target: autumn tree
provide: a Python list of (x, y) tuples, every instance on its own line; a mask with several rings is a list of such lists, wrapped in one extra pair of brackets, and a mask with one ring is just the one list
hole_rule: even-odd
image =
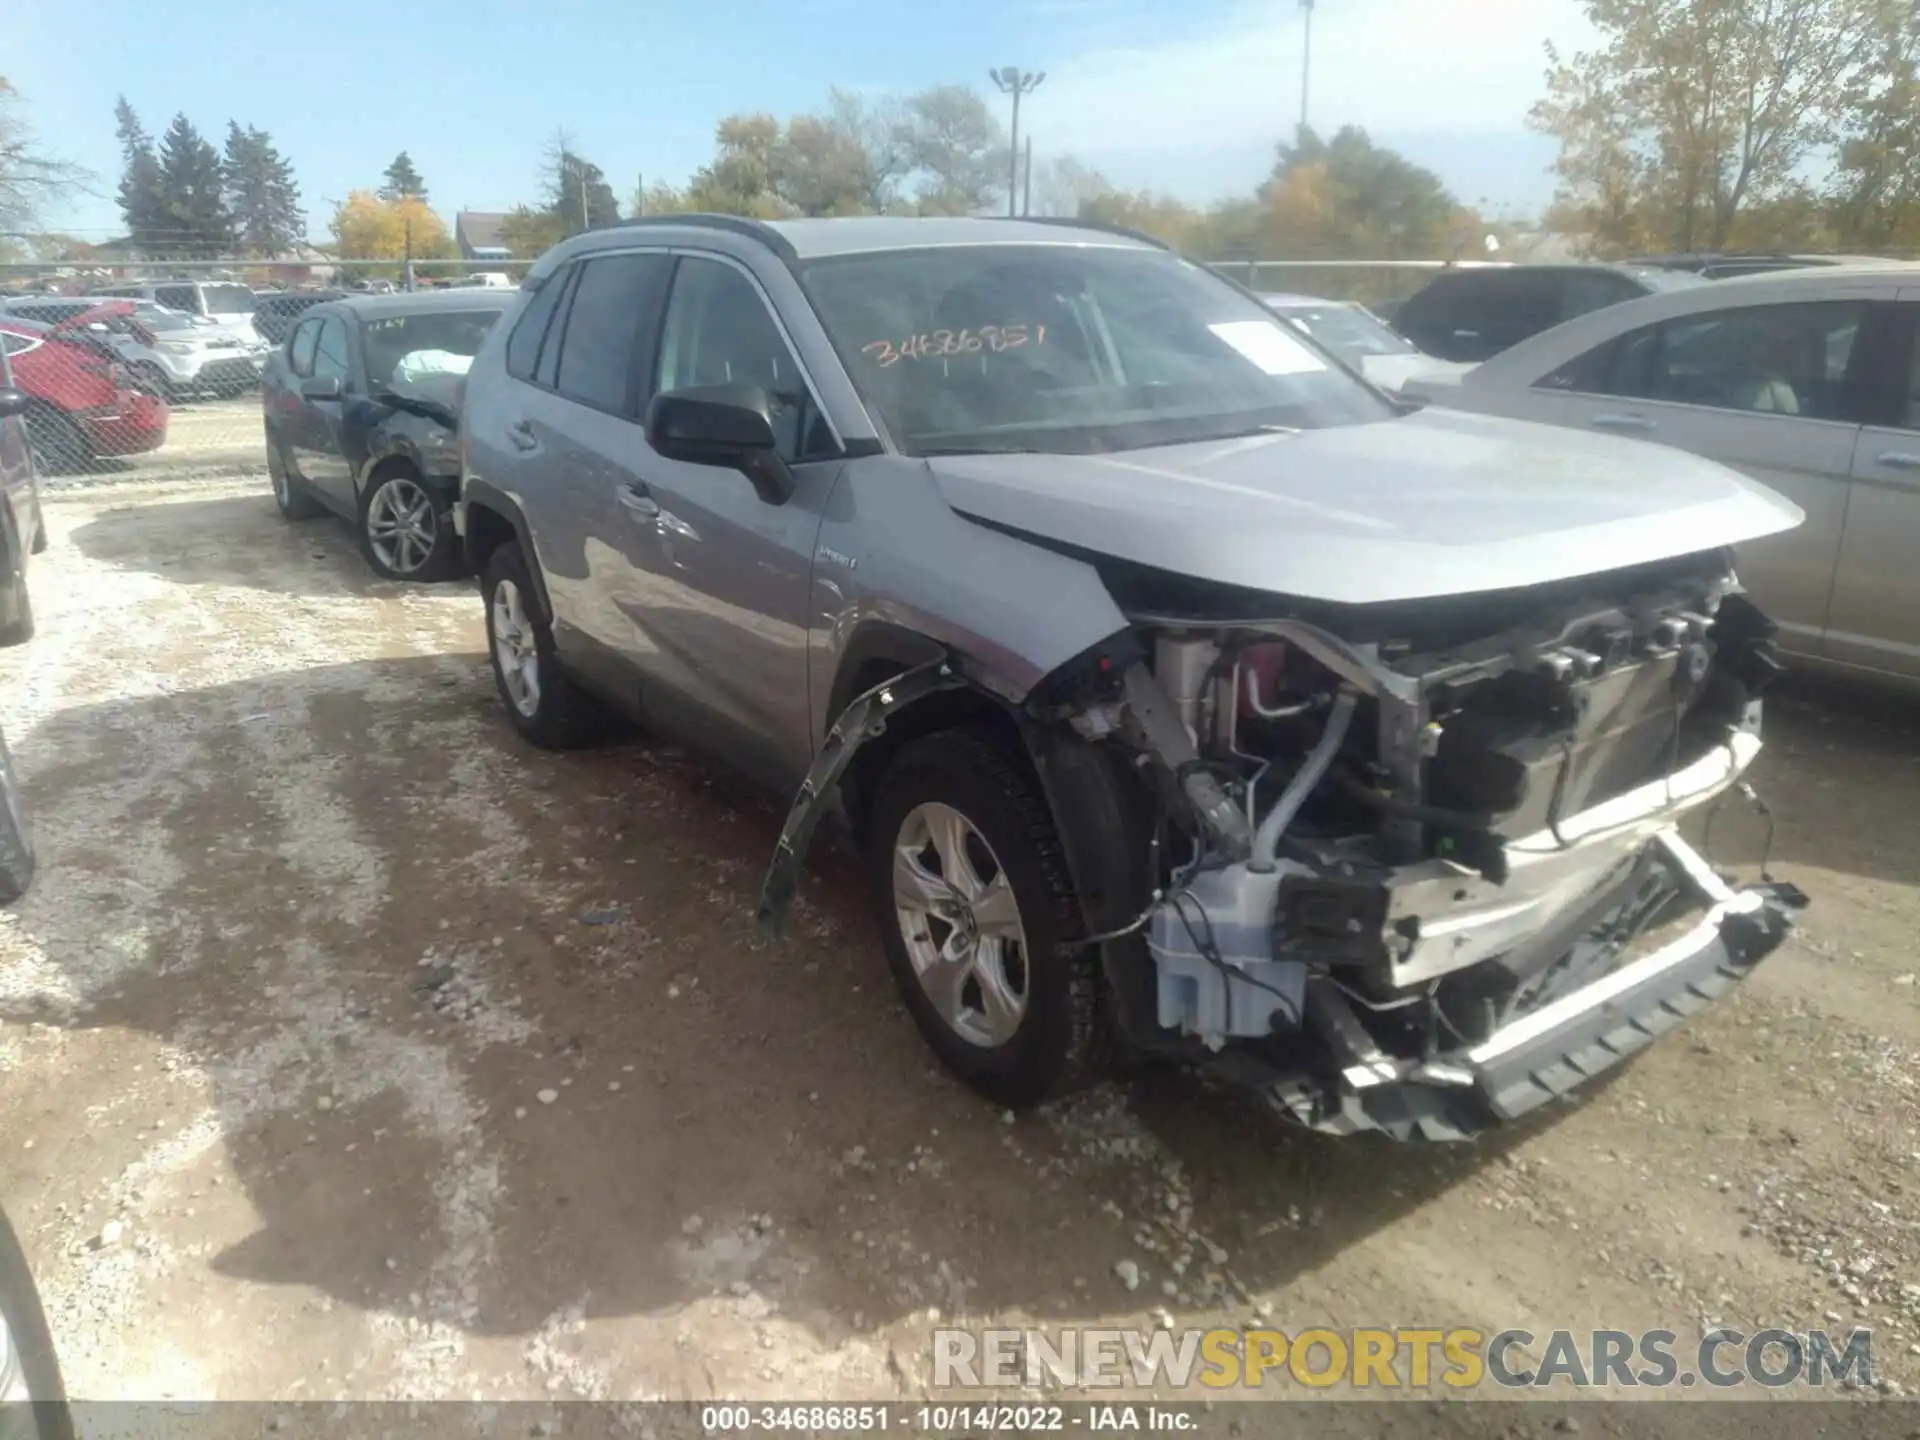
[(330, 226), (337, 252), (342, 259), (400, 261), (410, 257), (416, 259), (452, 258), (456, 251), (443, 220), (420, 199), (408, 196), (392, 201), (383, 200), (372, 190), (353, 190), (344, 203), (336, 205)]
[(688, 184), (685, 201), (691, 211), (732, 214), (757, 218), (777, 218), (791, 211), (776, 191), (776, 167), (783, 142), (781, 123), (769, 113), (726, 116), (715, 128), (716, 152), (713, 160), (696, 172)]
[(1267, 232), (1277, 254), (1292, 258), (1397, 258), (1430, 256), (1447, 249), (1460, 206), (1436, 175), (1387, 147), (1375, 145), (1364, 129), (1348, 125), (1326, 140), (1310, 127), (1301, 127), (1293, 141), (1279, 145), (1275, 165), (1263, 196), (1268, 208)]
[(522, 204), (515, 207), (502, 219), (499, 238), (517, 259), (534, 259), (568, 236), (566, 221), (545, 207), (536, 208)]
[(1598, 49), (1565, 58), (1549, 44), (1548, 94), (1531, 111), (1530, 123), (1562, 144), (1556, 167), (1563, 202), (1586, 217), (1612, 248), (1624, 248), (1646, 234), (1679, 251), (1725, 248), (1743, 209), (1791, 191), (1804, 160), (1838, 135), (1855, 78), (1869, 53), (1871, 11), (1880, 0), (1587, 0), (1586, 15), (1602, 37)]

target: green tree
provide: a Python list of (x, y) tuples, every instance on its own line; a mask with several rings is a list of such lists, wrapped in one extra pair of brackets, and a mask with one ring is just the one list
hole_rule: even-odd
[(278, 152), (267, 132), (230, 121), (222, 167), (226, 204), (239, 245), (250, 255), (263, 258), (286, 254), (305, 237), (306, 219), (290, 164)]
[(548, 144), (543, 180), (548, 213), (563, 226), (562, 237), (618, 222), (621, 217), (617, 199), (600, 168), (584, 159), (574, 150), (570, 135), (559, 130)]
[(1847, 248), (1869, 250), (1920, 242), (1920, 16), (1903, 0), (1887, 0), (1871, 12), (1872, 46), (1877, 63), (1863, 66), (1854, 78), (1834, 176), (1831, 214), (1838, 241)]
[(915, 206), (923, 214), (963, 215), (978, 212), (998, 203), (1007, 175), (1007, 136), (996, 117), (978, 93), (961, 85), (942, 85), (919, 92), (905, 103), (900, 132), (905, 162), (916, 179)]
[(158, 191), (168, 236), (163, 248), (195, 258), (215, 258), (230, 250), (234, 242), (232, 215), (227, 210), (220, 156), (184, 115), (178, 114), (163, 137), (158, 150)]
[(142, 250), (156, 248), (164, 240), (168, 223), (161, 193), (159, 165), (152, 141), (127, 100), (123, 96), (118, 98), (115, 109), (116, 131), (122, 151), (122, 171), (117, 193), (119, 208), (133, 243)]
[(500, 238), (517, 259), (534, 259), (569, 235), (565, 221), (546, 208), (533, 208), (522, 204), (511, 210), (501, 223)]
[(1290, 258), (1398, 258), (1430, 256), (1446, 248), (1459, 205), (1436, 175), (1389, 148), (1375, 145), (1363, 128), (1346, 125), (1327, 141), (1310, 127), (1302, 127), (1292, 142), (1280, 144), (1272, 175), (1262, 194), (1269, 210), (1269, 235), (1284, 242), (1274, 248)]
[(732, 214), (760, 218), (776, 218), (792, 212), (777, 190), (777, 173), (783, 139), (780, 123), (771, 114), (729, 115), (716, 125), (716, 156), (692, 177), (684, 200), (691, 211)]
[(1557, 170), (1563, 203), (1592, 216), (1594, 230), (1614, 237), (1642, 227), (1675, 250), (1723, 249), (1743, 208), (1777, 199), (1795, 189), (1803, 161), (1837, 136), (1861, 66), (1872, 58), (1872, 17), (1881, 0), (1586, 0), (1586, 16), (1602, 37), (1599, 48), (1565, 59), (1549, 45), (1548, 95), (1531, 111), (1530, 124), (1562, 143)]
[(380, 199), (390, 202), (407, 197), (415, 198), (424, 203), (428, 200), (427, 189), (408, 153), (402, 150), (384, 171), (384, 183), (378, 191)]

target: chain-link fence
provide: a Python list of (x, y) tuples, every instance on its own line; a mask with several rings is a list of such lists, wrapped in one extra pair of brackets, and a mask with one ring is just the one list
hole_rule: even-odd
[(14, 386), (28, 397), (27, 427), (43, 483), (53, 489), (127, 479), (266, 474), (260, 377), (274, 351), (288, 342), (303, 313), (318, 303), (360, 294), (463, 285), (517, 285), (529, 262), (328, 262), (293, 275), (251, 270), (241, 261), (116, 265), (111, 271), (39, 266), (0, 266), (0, 337)]

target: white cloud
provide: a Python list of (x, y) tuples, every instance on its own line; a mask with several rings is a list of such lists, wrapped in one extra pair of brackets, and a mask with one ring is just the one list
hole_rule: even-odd
[[(1310, 120), (1324, 134), (1350, 122), (1376, 132), (1471, 136), (1523, 131), (1527, 109), (1543, 92), (1546, 39), (1569, 51), (1587, 45), (1593, 37), (1578, 0), (1333, 0), (1314, 9)], [(1252, 0), (1211, 32), (1162, 44), (1097, 47), (1057, 65), (1032, 103), (1033, 124), (1050, 148), (1076, 152), (1197, 153), (1275, 141), (1290, 133), (1299, 113), (1303, 26), (1298, 0)]]

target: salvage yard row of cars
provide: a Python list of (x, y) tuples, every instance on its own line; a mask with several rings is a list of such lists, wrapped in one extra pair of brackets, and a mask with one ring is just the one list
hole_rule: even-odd
[[(1824, 520), (1814, 475), (1895, 494), (1920, 395), (1912, 306), (1895, 270), (1846, 268), (1713, 282), (1654, 264), (1584, 277), (1497, 356), (1478, 362), (1420, 346), (1417, 296), (1386, 332), (1365, 312), (1303, 297), (1260, 297), (1140, 236), (1040, 221), (878, 219), (771, 222), (692, 216), (635, 221), (571, 238), (540, 259), (519, 289), (328, 299), (302, 312), (264, 366), (263, 419), (274, 499), (292, 522), (331, 512), (356, 525), (368, 563), (387, 578), (477, 577), (491, 666), (507, 720), (532, 745), (566, 750), (641, 724), (758, 778), (791, 806), (763, 885), (760, 920), (778, 933), (818, 825), (832, 818), (857, 847), (888, 960), (913, 1020), (950, 1070), (1002, 1105), (1029, 1105), (1098, 1073), (1116, 1049), (1177, 1059), (1251, 1088), (1285, 1118), (1327, 1133), (1458, 1140), (1530, 1112), (1613, 1066), (1743, 977), (1779, 945), (1804, 897), (1785, 884), (1735, 885), (1677, 833), (1681, 819), (1737, 789), (1760, 748), (1761, 695), (1781, 669), (1770, 606), (1793, 614), (1786, 643), (1810, 657), (1900, 673), (1900, 641), (1843, 657), (1815, 575), (1769, 559), (1812, 543), (1836, 574), (1855, 553)], [(1793, 438), (1727, 449), (1687, 419), (1707, 415), (1830, 429), (1826, 462), (1796, 465)], [(1690, 906), (1694, 922), (1650, 945), (1653, 925)], [(1648, 423), (1603, 424), (1579, 397)]]
[[(1529, 1112), (1611, 1066), (1743, 976), (1778, 945), (1801, 898), (1787, 886), (1734, 887), (1674, 827), (1738, 784), (1759, 749), (1760, 695), (1778, 670), (1771, 621), (1734, 578), (1733, 551), (1794, 530), (1798, 507), (1737, 471), (1673, 448), (1398, 400), (1351, 355), (1408, 353), (1322, 301), (1268, 302), (1149, 241), (1092, 227), (991, 220), (754, 221), (680, 216), (614, 226), (563, 242), (510, 294), (344, 299), (308, 310), (268, 366), (262, 397), (275, 495), (286, 516), (346, 515), (379, 573), (476, 575), (502, 708), (529, 743), (567, 749), (637, 724), (716, 755), (792, 802), (762, 893), (761, 921), (778, 932), (817, 825), (832, 816), (858, 847), (890, 967), (922, 1034), (950, 1069), (1000, 1104), (1028, 1105), (1098, 1072), (1115, 1048), (1176, 1058), (1250, 1086), (1285, 1117), (1324, 1132), (1458, 1139)], [(1689, 903), (1695, 924), (1651, 949), (1643, 933)]]

